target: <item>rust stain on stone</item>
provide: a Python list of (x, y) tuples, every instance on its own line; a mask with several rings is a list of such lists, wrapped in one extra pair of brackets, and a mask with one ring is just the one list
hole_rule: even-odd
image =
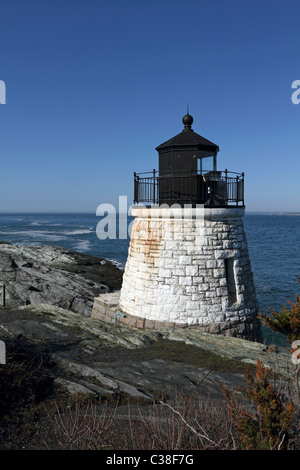
[(130, 243), (130, 254), (138, 256), (142, 255), (144, 261), (148, 266), (150, 268), (154, 267), (155, 262), (155, 258), (157, 257), (160, 250), (161, 242), (160, 231), (154, 222), (154, 229), (152, 226), (151, 221), (145, 220), (146, 221), (138, 222), (133, 225), (132, 231), (132, 235)]

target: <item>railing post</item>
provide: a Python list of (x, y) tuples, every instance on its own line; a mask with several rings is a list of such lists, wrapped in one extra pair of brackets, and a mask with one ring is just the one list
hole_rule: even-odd
[(136, 176), (136, 172), (134, 172), (134, 203), (138, 202), (137, 201), (137, 191)]
[(242, 203), (244, 207), (244, 171), (242, 174)]
[(155, 192), (156, 188), (156, 171), (157, 170), (153, 169), (153, 205), (155, 205), (156, 199), (155, 194), (156, 190)]
[(134, 202), (137, 203), (139, 202), (139, 176), (134, 171)]
[(230, 193), (228, 186), (228, 171), (226, 168), (224, 172), (225, 173), (225, 177), (226, 191), (226, 205), (228, 206), (229, 201), (229, 197)]
[(237, 174), (236, 179), (236, 184), (237, 188), (236, 193), (236, 205), (238, 205), (239, 199), (239, 177)]
[(190, 204), (192, 204), (192, 171), (193, 171), (191, 167), (190, 169)]

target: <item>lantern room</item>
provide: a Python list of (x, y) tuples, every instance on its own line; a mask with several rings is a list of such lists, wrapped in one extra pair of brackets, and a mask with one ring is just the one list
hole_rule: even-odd
[(217, 145), (192, 130), (193, 118), (188, 112), (182, 119), (184, 127), (180, 133), (156, 147), (159, 159), (159, 170), (146, 173), (134, 173), (134, 202), (146, 204), (165, 204), (172, 205), (177, 204), (181, 206), (188, 204), (195, 206), (200, 204), (212, 207), (217, 206), (225, 207), (232, 205), (244, 207), (244, 173), (232, 173), (227, 170), (219, 171), (217, 167), (217, 155), (220, 149)]
[[(187, 113), (183, 118), (184, 129), (179, 134), (158, 146), (156, 149), (159, 155), (159, 169), (160, 175), (175, 175), (179, 172), (184, 172), (197, 171), (201, 174), (208, 171), (208, 170), (217, 171), (217, 154), (219, 150), (218, 146), (193, 131), (192, 127), (193, 117)], [(211, 166), (211, 160), (213, 161)]]

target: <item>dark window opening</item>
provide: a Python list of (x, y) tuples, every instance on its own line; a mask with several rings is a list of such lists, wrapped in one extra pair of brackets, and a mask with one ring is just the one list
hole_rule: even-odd
[(236, 283), (235, 284), (234, 269), (234, 259), (232, 258), (226, 258), (225, 261), (225, 268), (227, 284), (228, 295), (228, 299), (230, 304), (231, 305), (237, 302)]

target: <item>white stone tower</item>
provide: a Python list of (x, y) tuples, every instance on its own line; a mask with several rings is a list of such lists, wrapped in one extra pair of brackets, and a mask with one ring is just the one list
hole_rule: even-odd
[(207, 332), (234, 336), (256, 341), (262, 341), (260, 322), (257, 317), (258, 308), (243, 224), (244, 207), (244, 173), (240, 174), (217, 170), (217, 155), (219, 147), (193, 131), (191, 127), (194, 119), (188, 113), (183, 118), (184, 128), (181, 133), (156, 148), (159, 154), (159, 172), (154, 171), (149, 174), (134, 174), (135, 198), (132, 214), (135, 218), (132, 229), (130, 244), (120, 297), (116, 293), (115, 302), (108, 306), (104, 295), (95, 300), (93, 315), (110, 321), (114, 319), (138, 328), (159, 328), (167, 326), (178, 326), (196, 328)]

